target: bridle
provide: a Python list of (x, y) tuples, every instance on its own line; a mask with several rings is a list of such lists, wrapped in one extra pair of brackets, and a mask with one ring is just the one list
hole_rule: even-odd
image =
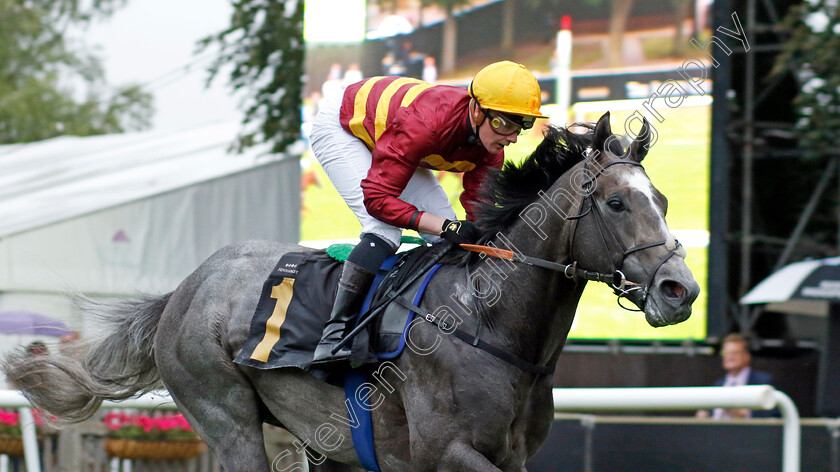
[[(612, 227), (607, 223), (601, 210), (593, 198), (594, 192), (592, 187), (598, 177), (608, 168), (614, 165), (623, 164), (642, 167), (641, 163), (627, 159), (618, 159), (599, 167), (595, 173), (590, 171), (588, 161), (584, 161), (584, 173), (589, 176), (582, 186), (584, 193), (577, 215), (565, 218), (576, 222), (569, 248), (569, 254), (574, 256), (574, 245), (578, 227), (578, 222), (584, 217), (591, 214), (596, 223), (601, 242), (609, 257), (613, 272), (613, 279), (610, 285), (617, 297), (617, 303), (624, 309), (630, 311), (644, 311), (640, 309), (629, 308), (621, 303), (621, 298), (627, 298), (635, 292), (641, 292), (639, 299), (643, 307), (658, 270), (676, 253), (681, 244), (675, 239), (675, 247), (659, 260), (645, 283), (639, 283), (627, 281), (622, 270), (626, 258), (633, 253), (668, 244), (668, 239), (644, 243), (628, 248), (615, 233)], [(620, 254), (620, 260), (616, 263), (611, 248), (611, 244)], [(588, 202), (588, 208), (583, 209)]]
[[(659, 260), (646, 282), (640, 283), (627, 280), (622, 268), (626, 258), (633, 253), (665, 245), (669, 242), (665, 240), (644, 243), (628, 248), (621, 241), (606, 221), (600, 209), (594, 200), (592, 186), (599, 175), (612, 165), (624, 164), (642, 167), (640, 163), (625, 158), (607, 163), (595, 172), (589, 171), (588, 162), (584, 162), (584, 172), (589, 176), (581, 187), (586, 191), (581, 201), (577, 215), (564, 218), (576, 222), (569, 247), (569, 254), (573, 256), (575, 238), (580, 220), (588, 215), (592, 215), (596, 222), (600, 239), (606, 252), (610, 255), (611, 273), (606, 273), (584, 269), (575, 260), (570, 264), (563, 264), (495, 247), (461, 244), (464, 249), (502, 259), (514, 261), (562, 273), (566, 278), (601, 282), (609, 285), (617, 296), (617, 302), (620, 307), (629, 311), (644, 311), (640, 309), (629, 308), (621, 303), (621, 298), (626, 298), (637, 292), (641, 292), (639, 299), (643, 306), (658, 271), (680, 248), (681, 244), (675, 239), (675, 247)], [(617, 264), (612, 256), (610, 240), (613, 247), (617, 247), (621, 255)]]
[[(620, 249), (621, 259), (617, 265), (610, 256), (613, 272), (609, 274), (580, 268), (577, 262), (563, 264), (496, 247), (479, 245), (461, 244), (461, 248), (489, 256), (522, 263), (562, 273), (569, 279), (577, 278), (602, 282), (612, 287), (617, 296), (617, 303), (621, 308), (631, 311), (643, 311), (622, 306), (621, 299), (641, 290), (639, 299), (643, 307), (646, 302), (648, 293), (658, 270), (676, 253), (680, 245), (675, 239), (675, 246), (658, 263), (645, 283), (629, 282), (621, 269), (628, 255), (667, 244), (667, 240), (645, 243), (627, 248), (607, 223), (594, 199), (592, 186), (599, 175), (612, 165), (625, 164), (642, 167), (639, 162), (623, 159), (610, 162), (593, 173), (589, 172), (588, 162), (584, 162), (584, 171), (590, 174), (582, 187), (586, 192), (580, 203), (578, 214), (564, 219), (575, 221), (575, 226), (570, 243), (569, 254), (573, 256), (574, 242), (580, 220), (591, 214), (595, 220), (603, 246), (609, 255), (611, 244)], [(526, 372), (541, 375), (554, 373), (555, 365), (538, 365), (522, 359), (519, 355), (508, 352), (481, 339), (480, 335), (481, 323), (477, 324), (475, 333), (468, 333), (455, 327), (451, 327), (440, 317), (427, 313), (422, 319), (436, 325), (445, 332), (454, 334), (457, 338), (502, 360)], [(396, 300), (416, 313), (427, 312), (402, 296)], [(470, 279), (469, 263), (466, 265), (467, 280)], [(588, 208), (583, 208), (588, 201)]]

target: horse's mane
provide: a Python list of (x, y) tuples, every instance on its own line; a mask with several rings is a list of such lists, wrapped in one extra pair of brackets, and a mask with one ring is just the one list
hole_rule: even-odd
[[(520, 163), (505, 162), (501, 170), (494, 170), (486, 179), (480, 191), (481, 198), (476, 207), (477, 219), (476, 223), (486, 235), (493, 235), (508, 228), (518, 219), (521, 212), (538, 197), (539, 191), (547, 191), (560, 176), (585, 158), (587, 149), (591, 144), (592, 133), (578, 134), (566, 128), (549, 125), (543, 133), (544, 139), (531, 154)], [(591, 130), (592, 125), (588, 125), (581, 125)]]
[[(486, 178), (479, 193), (479, 201), (476, 202), (477, 224), (484, 234), (479, 244), (491, 238), (499, 232), (507, 229), (518, 219), (521, 212), (538, 197), (539, 192), (548, 190), (558, 178), (586, 157), (586, 150), (591, 146), (593, 125), (577, 123), (572, 126), (585, 128), (590, 131), (584, 134), (574, 133), (567, 128), (550, 125), (546, 127), (543, 133), (544, 139), (529, 156), (519, 163), (506, 161), (500, 170), (493, 169)], [(454, 251), (445, 259), (448, 264), (463, 265), (475, 254), (464, 251)]]

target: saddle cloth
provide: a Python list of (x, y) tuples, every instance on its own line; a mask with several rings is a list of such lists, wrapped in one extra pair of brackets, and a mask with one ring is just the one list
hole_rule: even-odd
[[(265, 282), (250, 327), (248, 339), (234, 361), (235, 363), (261, 369), (293, 367), (309, 370), (314, 350), (318, 343), (324, 326), (330, 314), (343, 264), (322, 251), (305, 253), (290, 253), (282, 256)], [(373, 363), (398, 356), (405, 346), (404, 332), (414, 313), (398, 303), (389, 303), (378, 318), (353, 339), (353, 361), (364, 364)], [(385, 261), (375, 279), (360, 312), (365, 313), (370, 307), (387, 302), (385, 292), (400, 284), (428, 258), (436, 251), (432, 248), (420, 247), (391, 257)], [(401, 295), (418, 303), (430, 276), (419, 277)]]

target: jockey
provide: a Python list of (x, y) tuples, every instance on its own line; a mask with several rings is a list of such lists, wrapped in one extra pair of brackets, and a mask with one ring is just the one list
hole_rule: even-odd
[[(320, 367), (348, 362), (351, 350), (349, 345), (332, 355), (332, 348), (343, 339), (348, 323), (356, 314), (379, 267), (399, 246), (402, 228), (416, 230), (432, 243), (445, 239), (455, 244), (476, 242), (482, 234), (475, 225), (474, 202), (483, 179), (490, 168), (501, 168), (504, 158), (504, 146), (516, 142), (520, 131), (531, 128), (536, 118), (548, 118), (540, 113), (541, 92), (535, 76), (521, 64), (505, 61), (491, 64), (477, 73), (468, 88), (430, 84), (411, 78), (395, 76), (373, 77), (348, 86), (342, 94), (324, 98), (312, 129), (311, 144), (315, 155), (341, 196), (358, 218), (362, 226), (360, 243), (353, 249), (344, 265), (334, 306), (311, 365)], [(447, 196), (430, 169), (463, 172), (463, 192), (459, 198), (466, 211), (466, 220), (458, 220)]]

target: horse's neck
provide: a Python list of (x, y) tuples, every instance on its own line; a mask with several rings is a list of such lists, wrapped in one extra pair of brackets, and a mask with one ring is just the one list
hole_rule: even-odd
[[(486, 317), (485, 323), (502, 338), (523, 351), (523, 356), (542, 361), (556, 359), (568, 333), (585, 283), (572, 281), (561, 273), (516, 262), (511, 262), (487, 257), (473, 267), (472, 273), (484, 286), (483, 291), (491, 293), (484, 298)], [(523, 221), (516, 223), (506, 233), (497, 235), (491, 242), (498, 247), (529, 256), (562, 263), (570, 263), (569, 253), (574, 224), (555, 215), (556, 221), (545, 223), (543, 228), (552, 228), (552, 234), (547, 238), (542, 237)], [(573, 214), (571, 208), (566, 208), (566, 214)], [(499, 293), (495, 297), (492, 292)]]

